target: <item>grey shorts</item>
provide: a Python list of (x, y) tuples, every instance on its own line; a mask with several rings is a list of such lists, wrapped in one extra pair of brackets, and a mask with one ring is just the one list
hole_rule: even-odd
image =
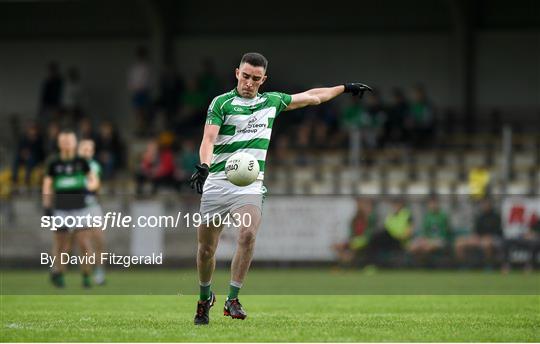
[(234, 211), (234, 210), (246, 205), (251, 205), (255, 206), (262, 212), (262, 206), (264, 194), (264, 187), (261, 180), (257, 180), (251, 185), (244, 187), (239, 187), (232, 184), (223, 178), (218, 180), (207, 180), (204, 186), (203, 194), (201, 200), (200, 213), (203, 218), (207, 216), (210, 218), (215, 215), (223, 216)]

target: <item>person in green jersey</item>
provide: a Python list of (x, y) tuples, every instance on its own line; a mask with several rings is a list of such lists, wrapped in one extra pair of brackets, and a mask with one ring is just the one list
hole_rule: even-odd
[[(56, 228), (51, 227), (55, 232), (53, 251), (54, 259), (51, 274), (51, 282), (58, 287), (64, 287), (64, 272), (68, 261), (62, 259), (70, 251), (71, 233), (74, 233), (74, 238), (79, 246), (81, 257), (90, 253), (89, 234), (85, 227), (80, 227), (82, 220), (88, 213), (85, 198), (87, 190), (94, 191), (99, 187), (99, 181), (85, 159), (77, 156), (77, 139), (75, 133), (69, 130), (64, 130), (58, 134), (59, 154), (50, 158), (47, 165), (46, 174), (43, 181), (42, 194), (43, 205), (45, 212), (44, 218), (48, 219), (50, 224), (55, 223), (54, 219), (63, 220), (63, 226)], [(90, 274), (91, 266), (84, 260), (81, 266), (83, 277), (83, 287), (91, 287)]]
[[(263, 182), (265, 171), (265, 161), (274, 121), (281, 112), (324, 103), (344, 93), (362, 96), (365, 91), (372, 91), (368, 86), (358, 83), (348, 83), (332, 87), (312, 89), (301, 93), (291, 95), (278, 92), (258, 93), (259, 89), (266, 80), (267, 59), (259, 53), (246, 53), (242, 58), (236, 72), (237, 84), (234, 89), (214, 98), (209, 107), (201, 145), (199, 152), (200, 161), (191, 179), (191, 186), (202, 194), (200, 211), (202, 218), (214, 219), (216, 214), (218, 219), (226, 214), (242, 219), (236, 226), (238, 230), (237, 248), (231, 264), (231, 278), (228, 297), (225, 302), (224, 315), (237, 319), (244, 319), (247, 315), (237, 297), (252, 260), (256, 236), (261, 220), (262, 195), (264, 191)], [(200, 294), (194, 321), (196, 325), (209, 324), (209, 309), (215, 302), (215, 295), (211, 291), (212, 276), (215, 266), (215, 255), (222, 226), (215, 226), (213, 221), (204, 221), (198, 229), (197, 267), (199, 276)], [(225, 164), (228, 157), (238, 152), (246, 152), (251, 154), (258, 160), (260, 172), (256, 181), (247, 187), (238, 187), (227, 181), (225, 174)]]
[(451, 244), (452, 235), (450, 227), (448, 215), (440, 206), (438, 199), (435, 197), (431, 197), (428, 202), (428, 209), (424, 216), (421, 229), (415, 236), (408, 248), (409, 252), (419, 261), (423, 261), (437, 251), (439, 251)]
[[(98, 228), (91, 228), (90, 238), (93, 250), (96, 257), (94, 272), (94, 282), (98, 285), (105, 285), (105, 269), (102, 260), (100, 259), (101, 255), (104, 251), (105, 245), (105, 233), (101, 228), (97, 227)], [(95, 144), (93, 140), (89, 139), (85, 139), (80, 141), (78, 148), (78, 152), (79, 156), (87, 160), (91, 171), (94, 172), (95, 177), (101, 182), (102, 170), (100, 163), (93, 158), (95, 153)], [(98, 189), (93, 191), (87, 191), (86, 200), (86, 204), (89, 214), (94, 218), (103, 216), (103, 212), (98, 200), (97, 192), (99, 191)]]

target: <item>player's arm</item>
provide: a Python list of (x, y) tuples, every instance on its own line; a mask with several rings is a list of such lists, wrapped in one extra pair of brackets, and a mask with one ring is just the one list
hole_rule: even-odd
[(53, 186), (53, 179), (52, 177), (48, 175), (44, 177), (42, 185), (42, 205), (44, 209), (51, 209), (52, 205)]
[(86, 176), (87, 176), (87, 189), (90, 191), (95, 191), (99, 189), (100, 185), (100, 180), (95, 171), (89, 171)]
[(206, 124), (204, 128), (203, 138), (201, 144), (199, 152), (201, 166), (203, 164), (210, 166), (213, 154), (214, 144), (217, 138), (221, 126), (210, 124)]
[(372, 90), (369, 86), (359, 83), (345, 83), (347, 84), (332, 87), (316, 88), (300, 93), (291, 95), (291, 101), (284, 111), (293, 110), (307, 106), (318, 105), (328, 101), (344, 93), (351, 93), (354, 95), (358, 95), (361, 97), (366, 90), (372, 92)]
[(199, 151), (200, 163), (196, 167), (196, 172), (192, 176), (190, 180), (191, 187), (196, 189), (198, 193), (202, 194), (204, 184), (209, 174), (209, 170), (213, 155), (213, 151), (215, 142), (217, 138), (220, 128), (220, 126), (215, 124), (206, 124), (204, 128), (203, 138), (201, 144)]

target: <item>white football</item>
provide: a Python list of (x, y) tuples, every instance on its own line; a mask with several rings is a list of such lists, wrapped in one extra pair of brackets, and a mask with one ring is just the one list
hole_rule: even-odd
[(259, 173), (259, 165), (257, 159), (252, 155), (248, 153), (242, 152), (238, 152), (229, 157), (226, 162), (225, 169), (225, 173), (228, 180), (233, 184), (239, 186), (245, 186), (249, 185), (254, 182), (257, 178)]

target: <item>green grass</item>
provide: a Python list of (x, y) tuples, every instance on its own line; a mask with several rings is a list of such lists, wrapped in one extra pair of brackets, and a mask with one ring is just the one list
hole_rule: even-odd
[[(242, 294), (301, 295), (319, 295), (323, 294), (338, 295), (394, 294), (425, 295), (455, 294), (466, 295), (540, 295), (540, 273), (525, 274), (520, 271), (516, 271), (508, 275), (502, 275), (497, 271), (484, 272), (472, 271), (410, 271), (340, 270), (323, 268), (317, 269), (252, 269), (248, 274)], [(58, 290), (48, 283), (48, 275), (46, 271), (35, 271), (0, 270), (0, 289), (2, 294), (49, 294), (53, 295), (76, 294), (109, 294), (185, 295), (198, 293), (197, 274), (194, 269), (166, 270), (114, 270), (108, 273), (108, 283), (106, 287), (94, 288), (88, 292), (80, 287), (80, 277), (74, 270), (67, 275), (67, 289)], [(213, 277), (213, 282), (217, 293), (226, 293), (230, 276), (228, 270), (217, 270)]]
[[(69, 287), (64, 291), (53, 290), (46, 282), (46, 272), (1, 272), (0, 337), (1, 341), (52, 342), (74, 341), (115, 342), (163, 342), (180, 341), (199, 342), (232, 341), (253, 342), (394, 341), (430, 342), (434, 341), (469, 342), (499, 341), (508, 342), (540, 342), (540, 302), (538, 276), (518, 273), (506, 276), (494, 273), (468, 273), (379, 272), (371, 274), (350, 271), (345, 272), (306, 270), (253, 270), (240, 298), (249, 315), (245, 321), (233, 320), (222, 315), (223, 296), (218, 296), (218, 302), (211, 312), (211, 325), (197, 328), (192, 324), (197, 296), (169, 291), (169, 284), (194, 282), (194, 271), (163, 271), (117, 272), (109, 275), (109, 284), (102, 288), (95, 288), (87, 293), (80, 288), (78, 275), (74, 273), (68, 276)], [(371, 288), (380, 287), (379, 294), (395, 294), (400, 286), (393, 285), (385, 288), (383, 283), (409, 283), (409, 287), (419, 287), (427, 282), (432, 288), (435, 279), (439, 278), (448, 283), (453, 277), (458, 280), (474, 280), (470, 287), (478, 288), (488, 283), (495, 284), (490, 291), (501, 290), (512, 282), (528, 286), (520, 289), (521, 295), (383, 295), (360, 295), (360, 291), (375, 293)], [(307, 286), (326, 280), (325, 288), (337, 287), (344, 282), (368, 283), (370, 289), (342, 289), (357, 291), (357, 295), (331, 295), (329, 290), (324, 289), (326, 295), (269, 295), (264, 285), (269, 284), (283, 293), (292, 276), (306, 278), (303, 283), (306, 292), (321, 290)], [(119, 295), (121, 287), (132, 293), (155, 284), (165, 284), (167, 288), (157, 289), (164, 295)], [(220, 271), (216, 276), (216, 290), (225, 292), (227, 273)], [(300, 281), (294, 280), (292, 291), (301, 293)], [(51, 290), (58, 294), (67, 293), (72, 295), (53, 295)], [(138, 281), (139, 288), (132, 286)], [(459, 289), (464, 294), (467, 289)]]

